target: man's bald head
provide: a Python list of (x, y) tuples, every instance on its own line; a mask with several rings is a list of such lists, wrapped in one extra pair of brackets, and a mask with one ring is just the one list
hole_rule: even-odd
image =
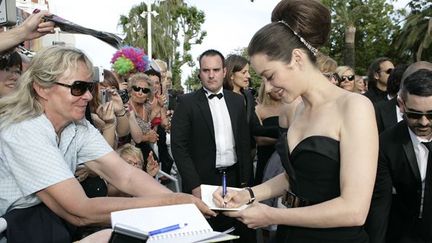
[(423, 69), (432, 70), (432, 63), (425, 61), (420, 61), (412, 64), (406, 69), (402, 77), (401, 82), (403, 82), (408, 76), (421, 69)]

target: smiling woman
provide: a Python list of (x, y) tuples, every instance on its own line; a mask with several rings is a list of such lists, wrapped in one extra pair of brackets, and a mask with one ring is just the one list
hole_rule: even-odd
[(9, 94), (13, 92), (17, 85), (18, 78), (20, 77), (22, 70), (22, 60), (20, 55), (15, 51), (14, 52), (3, 55), (0, 56), (0, 98)]

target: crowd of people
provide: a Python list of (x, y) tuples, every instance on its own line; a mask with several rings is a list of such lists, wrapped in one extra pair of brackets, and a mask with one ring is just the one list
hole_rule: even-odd
[[(120, 49), (112, 56), (112, 70), (98, 70), (81, 50), (71, 47), (52, 46), (39, 51), (26, 66), (15, 46), (23, 41), (38, 38), (53, 31), (54, 23), (39, 21), (49, 13), (45, 11), (32, 14), (20, 26), (0, 34), (0, 185), (0, 225), (5, 222), (5, 230), (0, 233), (0, 242), (108, 242), (111, 236), (110, 213), (117, 210), (184, 203), (194, 203), (206, 217), (214, 230), (223, 231), (233, 226), (239, 242), (258, 242), (259, 238), (266, 242), (432, 242), (432, 161), (431, 145), (432, 132), (432, 63), (426, 61), (395, 65), (385, 56), (371, 61), (367, 75), (356, 74), (353, 67), (342, 65), (318, 50), (327, 42), (331, 27), (331, 16), (328, 8), (317, 0), (281, 0), (273, 10), (270, 23), (258, 30), (252, 38), (247, 49), (249, 59), (235, 54), (226, 57), (214, 48), (204, 51), (199, 57), (199, 78), (203, 87), (190, 93), (173, 97), (171, 75), (166, 62), (149, 58), (142, 49), (128, 46)], [(214, 213), (201, 199), (201, 184), (220, 185), (224, 182), (229, 190), (220, 188), (212, 194), (217, 206), (229, 208), (249, 205), (245, 210)], [(165, 186), (168, 180), (163, 174), (178, 173), (182, 192), (174, 192)], [(263, 80), (256, 98), (250, 88), (251, 67)], [(244, 188), (235, 191), (229, 187)]]

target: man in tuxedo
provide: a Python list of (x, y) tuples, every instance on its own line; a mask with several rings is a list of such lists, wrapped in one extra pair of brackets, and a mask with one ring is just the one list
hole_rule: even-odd
[(408, 65), (404, 64), (400, 64), (395, 67), (390, 74), (388, 78), (387, 86), (387, 90), (390, 100), (385, 100), (374, 104), (376, 116), (378, 130), (379, 134), (388, 128), (393, 126), (402, 120), (402, 115), (400, 112), (397, 102), (397, 93), (398, 93), (402, 77), (404, 73), (408, 66)]
[[(240, 187), (248, 186), (252, 180), (252, 163), (250, 159), (250, 151), (249, 132), (246, 119), (246, 114), (243, 97), (231, 91), (222, 89), (223, 81), (226, 72), (223, 55), (217, 50), (207, 50), (199, 57), (200, 70), (199, 75), (203, 88), (180, 97), (172, 119), (171, 136), (171, 143), (173, 156), (182, 180), (182, 190), (187, 193), (191, 193), (196, 197), (201, 198), (200, 184), (222, 185), (222, 171), (225, 172), (227, 186)], [(217, 217), (209, 220), (214, 230), (221, 231), (235, 225), (242, 242), (255, 242), (255, 233), (236, 221), (221, 214)]]
[[(370, 237), (370, 242), (377, 243), (385, 242), (387, 231), (387, 242), (398, 242), (402, 243), (415, 242), (431, 242), (432, 238), (432, 153), (429, 157), (429, 149), (432, 150), (432, 146), (426, 144), (432, 140), (432, 70), (420, 69), (403, 80), (399, 93), (398, 102), (400, 109), (403, 114), (403, 121), (383, 132), (380, 136), (380, 148), (378, 168), (375, 189), (368, 218), (365, 226)], [(395, 189), (397, 200), (392, 203), (392, 187)], [(390, 217), (392, 226), (387, 229)], [(390, 216), (390, 207), (394, 208)]]

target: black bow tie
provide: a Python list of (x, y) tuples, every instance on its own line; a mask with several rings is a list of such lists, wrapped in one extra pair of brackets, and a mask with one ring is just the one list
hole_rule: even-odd
[(210, 99), (213, 99), (214, 97), (218, 97), (216, 98), (221, 99), (223, 96), (223, 94), (221, 93), (217, 94), (211, 94), (207, 97)]

